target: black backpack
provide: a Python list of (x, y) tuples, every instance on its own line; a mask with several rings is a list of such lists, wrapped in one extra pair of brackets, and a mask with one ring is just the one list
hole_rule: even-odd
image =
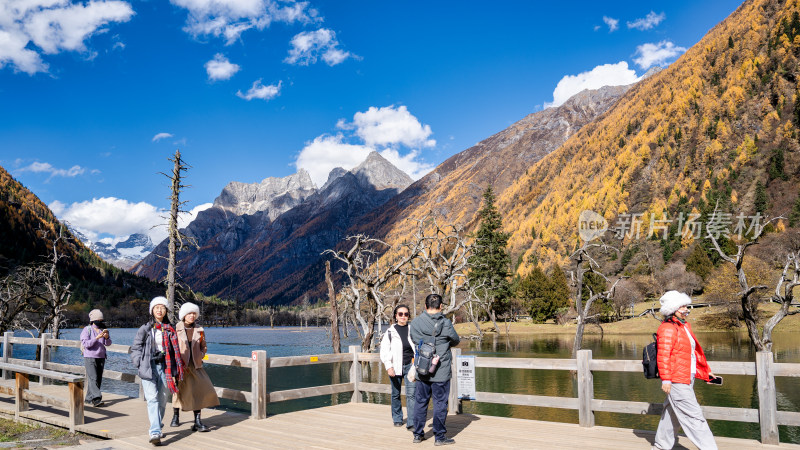
[(431, 375), (436, 371), (436, 367), (431, 368), (433, 359), (435, 355), (435, 340), (441, 331), (443, 321), (439, 320), (434, 325), (434, 333), (430, 343), (420, 340), (417, 350), (417, 354), (415, 359), (416, 371), (418, 375), (427, 376)]
[(650, 379), (659, 378), (659, 373), (657, 363), (657, 335), (653, 332), (653, 342), (650, 343), (643, 349), (642, 362), (645, 379)]

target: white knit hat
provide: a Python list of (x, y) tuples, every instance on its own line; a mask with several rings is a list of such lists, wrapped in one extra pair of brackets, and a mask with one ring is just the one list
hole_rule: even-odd
[(681, 307), (693, 303), (689, 295), (673, 290), (665, 293), (660, 299), (661, 308), (660, 309), (660, 313), (665, 317), (671, 316), (673, 314)]
[(196, 313), (199, 317), (200, 311), (198, 305), (190, 302), (185, 302), (181, 307), (179, 311), (179, 320), (183, 320), (185, 316), (191, 313)]
[(150, 303), (149, 310), (149, 312), (152, 316), (153, 310), (153, 308), (158, 305), (162, 305), (168, 310), (169, 310), (169, 306), (168, 301), (165, 297), (161, 296), (152, 299)]
[(104, 319), (103, 312), (98, 309), (93, 309), (89, 314), (89, 320), (90, 322), (99, 321), (103, 321)]

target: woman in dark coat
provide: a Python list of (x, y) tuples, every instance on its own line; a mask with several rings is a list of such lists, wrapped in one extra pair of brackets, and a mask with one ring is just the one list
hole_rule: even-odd
[(138, 330), (131, 349), (131, 361), (137, 369), (137, 374), (141, 378), (150, 424), (149, 434), (150, 438), (150, 443), (157, 446), (161, 444), (162, 432), (162, 423), (167, 402), (171, 392), (176, 394), (178, 381), (183, 377), (183, 366), (176, 332), (169, 322), (167, 316), (168, 300), (163, 297), (155, 297), (150, 304), (150, 320)]

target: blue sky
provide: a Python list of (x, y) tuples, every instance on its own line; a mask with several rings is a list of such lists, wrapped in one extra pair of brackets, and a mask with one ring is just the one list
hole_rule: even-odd
[(167, 158), (178, 147), (192, 168), (188, 173), (188, 209), (211, 203), (228, 181), (257, 182), (267, 177), (285, 177), (303, 166), (321, 186), (326, 173), (337, 164), (351, 169), (371, 150), (378, 150), (416, 179), (448, 157), (497, 132), (530, 113), (556, 103), (585, 87), (632, 82), (650, 67), (669, 64), (739, 6), (733, 1), (689, 2), (487, 2), (337, 1), (284, 2), (269, 0), (96, 0), (85, 3), (73, 0), (0, 0), (0, 164), (53, 208), (55, 212), (95, 238), (126, 235), (141, 230), (159, 239), (164, 232), (149, 229), (167, 203), (167, 182), (157, 172), (170, 170)]

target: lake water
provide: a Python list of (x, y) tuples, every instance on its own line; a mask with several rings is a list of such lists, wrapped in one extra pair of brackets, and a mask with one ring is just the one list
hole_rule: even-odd
[[(332, 352), (328, 330), (323, 328), (275, 327), (238, 327), (220, 328), (208, 327), (206, 333), (210, 353), (249, 357), (253, 350), (266, 350), (269, 356), (286, 356), (324, 354)], [(577, 397), (577, 382), (567, 371), (478, 368), (476, 375), (477, 391), (570, 397)], [(461, 346), (464, 354), (483, 356), (541, 358), (569, 358), (573, 337), (564, 335), (512, 336), (508, 339), (489, 337), (481, 343), (464, 341)], [(658, 380), (646, 380), (641, 373), (599, 372), (594, 374), (594, 397), (600, 399), (662, 402), (664, 397)], [(349, 363), (269, 369), (268, 390), (273, 391), (344, 382), (348, 381)], [(702, 405), (748, 408), (758, 408), (758, 402), (755, 377), (726, 375), (723, 387), (698, 383), (694, 389)], [(574, 423), (578, 423), (578, 412), (573, 410), (492, 404), (464, 401), (463, 410), (468, 413)], [(642, 348), (653, 339), (648, 335), (604, 336), (585, 336), (583, 348), (592, 350), (594, 359), (641, 359)], [(710, 361), (755, 361), (755, 352), (742, 333), (699, 333), (698, 337)], [(207, 370), (215, 385), (242, 390), (250, 390), (250, 369), (208, 365)], [(596, 412), (596, 425), (655, 430), (658, 417)], [(800, 411), (800, 378), (778, 377), (776, 381), (778, 410)], [(348, 401), (349, 393), (270, 404), (268, 408), (270, 415)], [(774, 351), (777, 362), (800, 363), (800, 347), (797, 333), (775, 333)], [(759, 424), (709, 420), (714, 435), (755, 439), (760, 437)], [(53, 351), (52, 358), (56, 363), (83, 364), (78, 349), (58, 348)], [(106, 367), (111, 370), (134, 373), (126, 355), (110, 353)], [(132, 396), (138, 396), (138, 386), (104, 379), (103, 389)], [(370, 364), (364, 375), (366, 381), (388, 383), (388, 378), (379, 364)], [(136, 329), (112, 329), (112, 338), (115, 344), (131, 345)], [(800, 443), (800, 428), (780, 426), (781, 442)], [(15, 345), (15, 357), (33, 358), (35, 346)], [(222, 405), (233, 410), (249, 411), (249, 405), (224, 400)], [(390, 396), (383, 394), (368, 394), (368, 401), (388, 404)], [(63, 330), (62, 339), (78, 339), (80, 329)], [(342, 341), (343, 350), (358, 343), (354, 333)], [(387, 406), (387, 421), (392, 420)]]

